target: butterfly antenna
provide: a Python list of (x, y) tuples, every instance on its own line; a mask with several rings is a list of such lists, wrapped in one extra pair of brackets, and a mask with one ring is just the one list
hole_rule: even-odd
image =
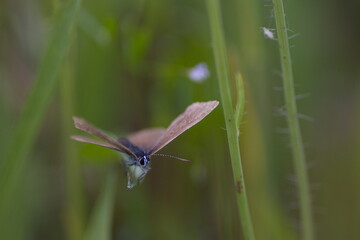
[(185, 159), (170, 155), (162, 154), (152, 154), (152, 156), (158, 156), (167, 157), (175, 159), (186, 162), (189, 162), (190, 160)]

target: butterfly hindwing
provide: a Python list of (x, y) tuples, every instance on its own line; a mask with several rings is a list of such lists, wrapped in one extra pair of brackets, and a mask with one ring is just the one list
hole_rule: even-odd
[(154, 144), (156, 142), (165, 134), (166, 130), (165, 128), (147, 128), (149, 129), (144, 129), (133, 133), (126, 137), (132, 144), (139, 147), (145, 151), (145, 152), (149, 152), (151, 148)]

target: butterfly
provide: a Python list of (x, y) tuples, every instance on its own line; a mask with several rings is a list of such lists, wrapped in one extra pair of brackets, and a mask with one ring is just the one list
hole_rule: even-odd
[(102, 142), (81, 136), (71, 136), (71, 138), (77, 141), (94, 144), (115, 150), (121, 153), (123, 157), (122, 159), (127, 172), (128, 183), (126, 188), (131, 189), (142, 181), (147, 173), (150, 169), (150, 160), (152, 156), (165, 156), (175, 158), (184, 161), (188, 161), (188, 160), (163, 154), (156, 153), (181, 134), (196, 124), (216, 108), (219, 103), (218, 101), (209, 101), (207, 102), (196, 102), (187, 107), (185, 111), (174, 120), (167, 129), (163, 128), (150, 128), (141, 130), (131, 134), (125, 138), (115, 139), (109, 136), (99, 129), (82, 119), (77, 117), (73, 117), (74, 124), (76, 128), (81, 130), (102, 140)]

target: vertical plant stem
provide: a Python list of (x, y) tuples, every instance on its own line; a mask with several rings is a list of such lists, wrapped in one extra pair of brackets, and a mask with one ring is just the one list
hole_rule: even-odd
[(303, 240), (314, 240), (312, 214), (309, 187), (304, 150), (298, 118), (294, 86), (291, 58), (288, 39), (284, 8), (282, 0), (273, 0), (274, 10), (276, 22), (280, 53), (283, 76), (284, 91), (287, 113), (287, 117), (290, 133), (290, 138), (292, 149), (296, 176), (299, 183), (299, 189), (301, 213), (301, 218), (303, 233)]
[(65, 164), (65, 178), (66, 200), (66, 218), (65, 218), (67, 230), (67, 239), (72, 240), (81, 239), (84, 231), (84, 207), (83, 188), (81, 178), (80, 164), (73, 142), (71, 142), (69, 136), (72, 135), (73, 129), (72, 118), (74, 111), (74, 79), (73, 66), (74, 62), (71, 60), (73, 57), (66, 62), (60, 85), (60, 91), (62, 107), (61, 122), (62, 120), (62, 131), (63, 153)]
[(226, 125), (228, 140), (235, 187), (235, 191), (240, 219), (246, 240), (251, 240), (255, 239), (247, 198), (245, 185), (241, 162), (239, 143), (237, 133), (237, 129), (234, 110), (233, 110), (228, 71), (227, 56), (225, 46), (224, 35), (222, 27), (221, 12), (218, 0), (207, 0), (211, 32), (217, 73), (220, 92)]

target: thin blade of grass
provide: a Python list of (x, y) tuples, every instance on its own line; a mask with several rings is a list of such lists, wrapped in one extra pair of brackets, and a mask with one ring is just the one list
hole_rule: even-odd
[(101, 194), (96, 204), (95, 208), (91, 217), (89, 225), (85, 234), (85, 240), (107, 240), (111, 239), (111, 229), (113, 208), (113, 204), (115, 195), (116, 187), (116, 176), (114, 172), (111, 172), (107, 178)]
[(296, 176), (298, 180), (299, 186), (300, 208), (301, 222), (303, 233), (302, 239), (307, 240), (313, 240), (314, 236), (311, 205), (309, 187), (306, 165), (305, 155), (300, 128), (296, 103), (296, 97), (295, 93), (290, 51), (283, 2), (282, 0), (273, 0), (274, 10), (279, 46), (283, 77), (283, 81), (287, 116), (287, 120), (289, 127), (289, 131)]
[(2, 228), (6, 222), (7, 213), (14, 208), (11, 201), (17, 188), (19, 183), (20, 184), (26, 161), (32, 157), (26, 157), (29, 153), (37, 134), (39, 127), (47, 106), (53, 94), (58, 78), (58, 74), (61, 66), (70, 44), (71, 40), (71, 35), (81, 0), (74, 0), (66, 3), (60, 10), (55, 20), (53, 29), (49, 44), (35, 80), (28, 97), (14, 132), (10, 139), (10, 144), (3, 157), (4, 160), (0, 168), (0, 213), (0, 228)]
[[(224, 113), (229, 147), (235, 187), (234, 192), (236, 196), (238, 208), (238, 213), (240, 217), (245, 239), (247, 240), (251, 240), (255, 239), (247, 197), (241, 161), (241, 158), (239, 144), (239, 139), (237, 135), (237, 129), (235, 115), (232, 103), (227, 60), (223, 28), (222, 29), (221, 10), (218, 0), (209, 0), (207, 1), (210, 25), (212, 36), (214, 56), (217, 72), (218, 80)], [(239, 112), (239, 116), (243, 114)]]

